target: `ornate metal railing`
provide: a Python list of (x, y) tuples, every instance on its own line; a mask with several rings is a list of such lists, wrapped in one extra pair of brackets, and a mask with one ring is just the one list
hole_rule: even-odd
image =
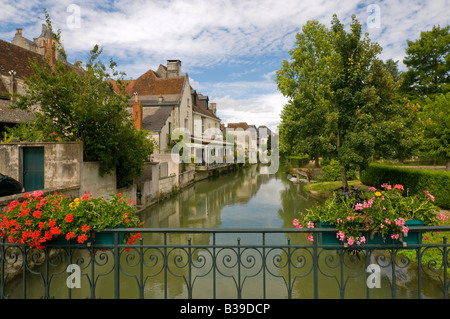
[[(8, 243), (3, 240), (0, 244), (1, 271), (0, 298), (151, 298), (155, 299), (192, 298), (285, 299), (296, 298), (449, 298), (449, 245), (445, 236), (441, 243), (430, 244), (424, 239), (422, 243), (405, 245), (399, 244), (374, 245), (369, 243), (359, 247), (325, 246), (318, 240), (320, 234), (334, 232), (333, 229), (184, 229), (150, 229), (104, 230), (114, 234), (114, 243), (110, 245), (93, 244), (89, 247), (73, 245), (49, 246), (40, 252), (27, 246)], [(119, 243), (120, 232), (141, 232), (142, 238), (132, 246)], [(450, 226), (434, 227), (410, 227), (410, 232), (449, 232)], [(315, 239), (312, 243), (306, 240), (305, 231), (313, 233)]]

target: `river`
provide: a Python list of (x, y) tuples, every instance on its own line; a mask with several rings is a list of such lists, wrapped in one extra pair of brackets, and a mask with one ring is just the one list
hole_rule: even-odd
[[(282, 168), (275, 174), (270, 175), (260, 174), (258, 166), (254, 165), (249, 168), (243, 169), (198, 182), (174, 195), (142, 211), (141, 218), (146, 228), (211, 228), (218, 229), (241, 228), (293, 228), (292, 221), (298, 212), (303, 211), (321, 201), (303, 191), (301, 184), (294, 184), (287, 179), (286, 173)], [(185, 252), (181, 250), (168, 257), (171, 268), (169, 275), (163, 271), (161, 266), (156, 265), (162, 261), (161, 251), (149, 252), (145, 257), (146, 264), (151, 266), (145, 273), (143, 298), (187, 298), (186, 283), (187, 266)], [(228, 252), (222, 256), (217, 256), (224, 264), (218, 266), (219, 276), (214, 275), (215, 285), (211, 285), (213, 273), (211, 265), (191, 269), (195, 283), (192, 298), (237, 298), (237, 288), (235, 271), (226, 267), (227, 262), (232, 263), (232, 253)], [(282, 282), (287, 275), (287, 268), (278, 266), (284, 262), (278, 260), (278, 252), (274, 250), (272, 258), (267, 258), (267, 274), (262, 272), (250, 273), (255, 269), (261, 269), (265, 267), (249, 267), (245, 283), (241, 291), (243, 298), (261, 298), (263, 289), (267, 298), (288, 298), (287, 285)], [(337, 284), (340, 275), (337, 268), (320, 278), (319, 298), (339, 298), (339, 285), (345, 285), (345, 298), (364, 298), (366, 292), (365, 271), (360, 262), (352, 256), (345, 256), (351, 265), (345, 281)], [(66, 263), (56, 263), (49, 277), (52, 283), (49, 295), (58, 298), (67, 298), (69, 292), (73, 298), (88, 298), (91, 294), (92, 280), (88, 278), (92, 273), (92, 262), (88, 252), (80, 250), (75, 253), (72, 260), (81, 266), (83, 273), (81, 284), (82, 288), (68, 290), (66, 284), (67, 273), (63, 267)], [(224, 234), (213, 239), (211, 234), (175, 234), (166, 238), (168, 244), (187, 244), (189, 239), (193, 245), (207, 245), (213, 242), (223, 244), (235, 244), (238, 236), (242, 245), (261, 244), (261, 234)], [(100, 270), (95, 270), (95, 297), (104, 298), (113, 298), (114, 265), (112, 256), (107, 252), (99, 252), (96, 258), (96, 267), (101, 265)], [(121, 256), (121, 264), (125, 264), (121, 277), (120, 293), (122, 298), (139, 298), (137, 273), (138, 265), (136, 255), (132, 253), (128, 256)], [(300, 267), (295, 269), (296, 273), (290, 293), (292, 298), (312, 298), (313, 286), (312, 276)], [(397, 277), (400, 282), (397, 291), (397, 298), (416, 298), (417, 294), (415, 272), (399, 267)], [(41, 298), (44, 294), (42, 281), (47, 279), (36, 273), (27, 275), (28, 286), (26, 294), (28, 298)], [(422, 283), (423, 297), (428, 298), (440, 297), (442, 293), (435, 281), (424, 278)], [(386, 267), (382, 282), (384, 287), (371, 291), (371, 298), (390, 298), (389, 267)], [(22, 277), (7, 285), (7, 292), (10, 298), (20, 298), (23, 292)], [(144, 243), (158, 244), (164, 241), (161, 234), (144, 234)], [(275, 234), (267, 238), (269, 244), (286, 244), (287, 239), (285, 234)], [(320, 263), (323, 267), (340, 259), (335, 252), (328, 252)], [(198, 264), (208, 263), (206, 253), (199, 249), (194, 255)], [(254, 249), (245, 259), (252, 265), (259, 262), (252, 258), (259, 254)], [(303, 255), (293, 256), (298, 264), (303, 262)], [(261, 286), (262, 275), (266, 281), (266, 288)], [(164, 292), (163, 286), (166, 280), (169, 288)], [(300, 239), (295, 239), (295, 243), (305, 243)], [(244, 272), (238, 276), (246, 276)], [(358, 278), (352, 279), (357, 274)]]

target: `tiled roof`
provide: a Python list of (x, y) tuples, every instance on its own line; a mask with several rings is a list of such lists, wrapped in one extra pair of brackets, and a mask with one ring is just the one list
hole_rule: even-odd
[(16, 109), (9, 109), (8, 106), (10, 103), (10, 101), (4, 100), (0, 100), (0, 122), (3, 123), (21, 123), (29, 121), (34, 119), (34, 115), (28, 111)]
[(9, 71), (13, 70), (16, 71), (16, 78), (24, 80), (32, 75), (32, 70), (29, 63), (30, 59), (36, 58), (42, 63), (46, 62), (43, 56), (10, 43), (0, 40), (0, 74), (9, 77)]
[(193, 107), (193, 111), (207, 116), (211, 117), (215, 119), (220, 120), (211, 110), (207, 109), (206, 108), (203, 103), (199, 97), (198, 93), (196, 96), (196, 102)]
[(250, 127), (249, 126), (246, 122), (241, 122), (237, 123), (228, 123), (227, 127), (230, 128), (236, 129), (237, 128), (242, 128), (242, 129), (246, 130)]
[[(127, 94), (131, 95), (137, 92), (139, 96), (144, 95), (156, 95), (181, 94), (184, 86), (185, 76), (173, 78), (160, 78), (154, 71), (150, 70), (145, 73), (135, 80), (128, 81), (128, 85), (125, 90)], [(114, 82), (113, 84), (116, 90), (117, 87)]]
[(143, 107), (143, 129), (154, 132), (160, 132), (164, 126), (169, 116), (173, 109), (173, 106), (163, 106), (159, 107)]

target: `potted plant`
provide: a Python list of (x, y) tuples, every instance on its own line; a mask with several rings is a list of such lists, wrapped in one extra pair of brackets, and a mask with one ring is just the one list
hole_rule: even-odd
[[(446, 218), (444, 214), (437, 215), (439, 208), (433, 204), (434, 198), (428, 191), (424, 191), (420, 196), (406, 196), (403, 186), (399, 184), (392, 186), (386, 183), (378, 189), (372, 187), (365, 191), (355, 189), (351, 192), (345, 193), (335, 193), (321, 205), (317, 205), (292, 222), (296, 228), (304, 228), (327, 227), (336, 228), (337, 233), (323, 233), (319, 238), (322, 244), (344, 244), (344, 246), (357, 246), (369, 243), (373, 244), (394, 243), (421, 243), (421, 234), (407, 239), (410, 225), (437, 225)], [(312, 235), (307, 235), (309, 241), (313, 240)]]
[[(95, 235), (99, 236), (102, 229), (119, 227), (130, 228), (143, 227), (136, 213), (136, 209), (131, 200), (119, 194), (111, 195), (110, 201), (100, 197), (96, 198), (87, 192), (80, 198), (72, 198), (63, 194), (44, 195), (43, 191), (35, 191), (31, 193), (26, 193), (22, 202), (15, 200), (9, 203), (4, 209), (3, 214), (0, 218), (0, 236), (4, 237), (8, 242), (14, 243), (27, 244), (37, 249), (43, 249), (48, 244), (54, 244), (61, 240), (79, 244), (92, 242)], [(140, 237), (140, 233), (133, 234), (123, 233), (122, 242), (126, 240), (128, 244), (132, 244)]]

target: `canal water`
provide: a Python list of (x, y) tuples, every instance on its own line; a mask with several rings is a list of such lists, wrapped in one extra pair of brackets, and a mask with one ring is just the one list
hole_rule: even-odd
[[(121, 270), (120, 292), (121, 298), (140, 298), (139, 287), (143, 287), (142, 293), (144, 298), (189, 298), (188, 285), (192, 286), (192, 298), (286, 298), (313, 298), (314, 285), (311, 269), (312, 258), (307, 251), (295, 251), (291, 258), (292, 267), (288, 267), (286, 252), (276, 249), (267, 251), (266, 265), (261, 265), (260, 249), (244, 249), (240, 259), (243, 267), (236, 274), (236, 257), (235, 250), (222, 249), (217, 255), (215, 268), (209, 250), (193, 249), (194, 268), (188, 267), (186, 249), (173, 250), (168, 257), (169, 271), (162, 268), (163, 255), (161, 249), (149, 250), (144, 254), (145, 278), (142, 282), (139, 275), (140, 264), (135, 250), (121, 256)], [(295, 184), (288, 180), (286, 172), (282, 167), (273, 175), (261, 174), (258, 166), (254, 165), (249, 168), (243, 169), (198, 182), (165, 200), (141, 212), (141, 218), (146, 228), (193, 228), (197, 229), (262, 228), (293, 228), (292, 222), (297, 213), (321, 202), (304, 191), (301, 184)], [(72, 298), (89, 298), (94, 287), (96, 298), (114, 298), (114, 258), (110, 252), (97, 252), (95, 259), (95, 271), (92, 265), (92, 259), (88, 252), (80, 250), (71, 259), (82, 268), (81, 288), (67, 289), (66, 261), (58, 257), (50, 264), (51, 272), (43, 266), (35, 267), (27, 277), (28, 287), (26, 293), (27, 298), (40, 298), (46, 294), (42, 282), (51, 281), (49, 296), (57, 298), (67, 298), (70, 292)], [(345, 290), (345, 298), (365, 298), (367, 290), (364, 260), (352, 255), (343, 256), (349, 266), (345, 273), (343, 282), (338, 264), (340, 256), (333, 251), (327, 251), (319, 261), (321, 267), (319, 287), (319, 298), (339, 298), (339, 287)], [(224, 245), (230, 244), (248, 246), (262, 244), (261, 234), (221, 234), (214, 236), (207, 234), (171, 234), (164, 238), (162, 234), (144, 234), (143, 243), (155, 245), (165, 242), (170, 245), (207, 245), (213, 243)], [(397, 298), (417, 298), (417, 277), (411, 268), (397, 267)], [(286, 244), (289, 236), (292, 244), (306, 244), (305, 235), (267, 234), (263, 241), (269, 245)], [(390, 268), (386, 267), (381, 287), (370, 291), (371, 298), (391, 298)], [(441, 298), (442, 292), (435, 280), (422, 278), (422, 293), (424, 298)], [(21, 278), (8, 284), (6, 291), (10, 298), (21, 298), (24, 292)], [(41, 275), (45, 269), (47, 274)]]

